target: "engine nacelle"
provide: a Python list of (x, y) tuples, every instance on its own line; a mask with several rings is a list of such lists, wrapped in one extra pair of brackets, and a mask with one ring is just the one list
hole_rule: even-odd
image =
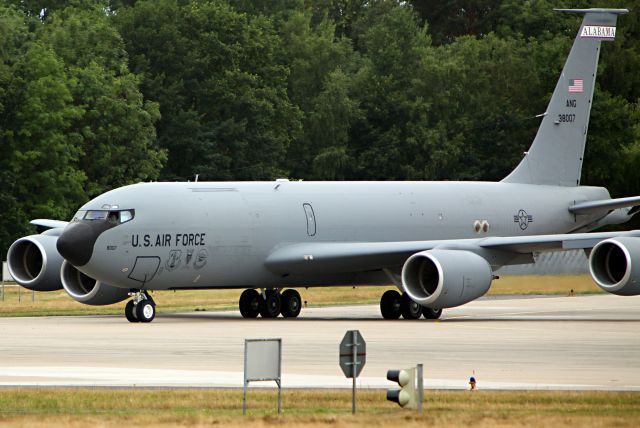
[(628, 237), (620, 237), (604, 240), (594, 246), (589, 258), (589, 267), (591, 275), (598, 286), (609, 293), (627, 296), (640, 295), (640, 238)]
[(60, 275), (64, 289), (73, 299), (83, 304), (99, 306), (113, 304), (125, 300), (128, 296), (129, 290), (100, 282), (84, 274), (65, 260), (62, 264)]
[(10, 273), (17, 283), (28, 289), (38, 291), (52, 291), (62, 289), (62, 283), (60, 277), (60, 271), (63, 259), (56, 249), (57, 236), (44, 234), (26, 236), (15, 241), (10, 247), (7, 254), (7, 264)]
[(404, 290), (414, 301), (423, 306), (438, 309), (459, 306), (482, 296), (489, 290), (493, 277), (492, 270), (488, 262), (482, 257), (469, 251), (457, 250), (436, 250), (425, 251), (412, 255), (405, 263), (402, 270), (402, 283)]

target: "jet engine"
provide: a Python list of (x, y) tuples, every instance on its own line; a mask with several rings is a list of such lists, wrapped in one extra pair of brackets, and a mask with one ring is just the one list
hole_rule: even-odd
[(640, 295), (640, 238), (626, 237), (621, 237), (604, 240), (594, 246), (589, 258), (589, 266), (590, 272), (594, 280), (600, 288), (612, 294), (628, 296)]
[(412, 255), (405, 263), (402, 270), (402, 284), (405, 292), (417, 303), (423, 306), (439, 309), (459, 306), (482, 296), (489, 290), (493, 277), (492, 270), (488, 262), (482, 257), (470, 251), (458, 250), (436, 250), (425, 251)]
[(60, 270), (63, 259), (56, 249), (57, 235), (49, 234), (43, 234), (26, 236), (15, 241), (10, 247), (7, 254), (7, 262), (10, 274), (18, 284), (28, 289), (38, 291), (52, 291), (61, 289), (62, 285), (60, 277)]
[(94, 306), (114, 304), (127, 299), (129, 290), (100, 282), (84, 274), (65, 260), (62, 264), (60, 275), (64, 289), (72, 298), (81, 303)]

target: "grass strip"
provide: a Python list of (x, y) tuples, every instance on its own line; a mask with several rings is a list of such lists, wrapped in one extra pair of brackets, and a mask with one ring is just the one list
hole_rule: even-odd
[(340, 427), (401, 425), (407, 427), (434, 425), (453, 427), (464, 426), (555, 426), (607, 426), (636, 427), (640, 425), (640, 394), (631, 392), (579, 391), (425, 391), (425, 412), (420, 415), (413, 411), (400, 409), (396, 404), (386, 401), (384, 390), (358, 390), (358, 415), (350, 415), (350, 390), (283, 390), (283, 415), (276, 414), (276, 390), (251, 389), (248, 396), (249, 414), (245, 417), (241, 416), (242, 391), (237, 389), (182, 389), (30, 388), (0, 388), (0, 426), (86, 426), (90, 425), (111, 426), (193, 426), (214, 425), (236, 427), (247, 426), (303, 426), (307, 427), (336, 426)]

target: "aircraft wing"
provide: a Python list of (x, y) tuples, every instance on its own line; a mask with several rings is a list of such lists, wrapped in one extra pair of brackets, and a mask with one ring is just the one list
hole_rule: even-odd
[(585, 202), (579, 203), (569, 207), (569, 211), (574, 214), (591, 214), (609, 211), (616, 209), (628, 207), (632, 207), (640, 205), (640, 196), (636, 196), (630, 197)]
[(36, 219), (29, 222), (32, 223), (30, 224), (47, 228), (64, 228), (69, 223), (65, 221), (46, 219)]
[(273, 251), (265, 261), (266, 267), (273, 272), (284, 275), (293, 273), (306, 274), (328, 271), (358, 272), (400, 266), (414, 253), (437, 248), (442, 249), (451, 249), (472, 251), (485, 257), (490, 256), (493, 251), (513, 256), (514, 260), (517, 256), (545, 251), (579, 249), (588, 249), (605, 239), (622, 236), (640, 237), (640, 230), (635, 231), (567, 234), (541, 235), (514, 237), (493, 237), (469, 239), (420, 241), (382, 242), (323, 242), (286, 244)]

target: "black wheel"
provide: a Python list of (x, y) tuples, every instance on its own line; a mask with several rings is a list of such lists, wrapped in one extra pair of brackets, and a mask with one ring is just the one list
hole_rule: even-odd
[(131, 301), (128, 301), (125, 307), (125, 316), (128, 321), (134, 323), (139, 322), (137, 318), (136, 319), (135, 306), (133, 300), (129, 300)]
[(394, 290), (387, 290), (382, 296), (380, 302), (380, 310), (382, 315), (384, 319), (398, 319), (401, 314), (401, 294)]
[(143, 300), (137, 303), (135, 310), (137, 319), (140, 321), (138, 322), (148, 323), (152, 321), (155, 317), (155, 305), (151, 301)]
[(436, 309), (425, 307), (423, 307), (423, 315), (425, 319), (438, 319), (441, 317), (442, 313), (442, 309)]
[(298, 291), (292, 289), (288, 289), (283, 292), (281, 296), (281, 312), (284, 318), (294, 318), (300, 314), (302, 303), (301, 297)]
[(260, 294), (256, 290), (252, 289), (247, 289), (241, 294), (239, 302), (239, 307), (241, 315), (245, 318), (256, 318), (260, 312), (261, 298)]
[(415, 302), (409, 297), (407, 293), (403, 293), (401, 297), (401, 312), (404, 319), (410, 319), (412, 320), (419, 319), (422, 314), (422, 306)]
[(265, 293), (265, 297), (261, 300), (260, 309), (260, 313), (263, 318), (276, 318), (280, 314), (281, 308), (281, 297), (280, 293), (275, 290), (267, 290)]

